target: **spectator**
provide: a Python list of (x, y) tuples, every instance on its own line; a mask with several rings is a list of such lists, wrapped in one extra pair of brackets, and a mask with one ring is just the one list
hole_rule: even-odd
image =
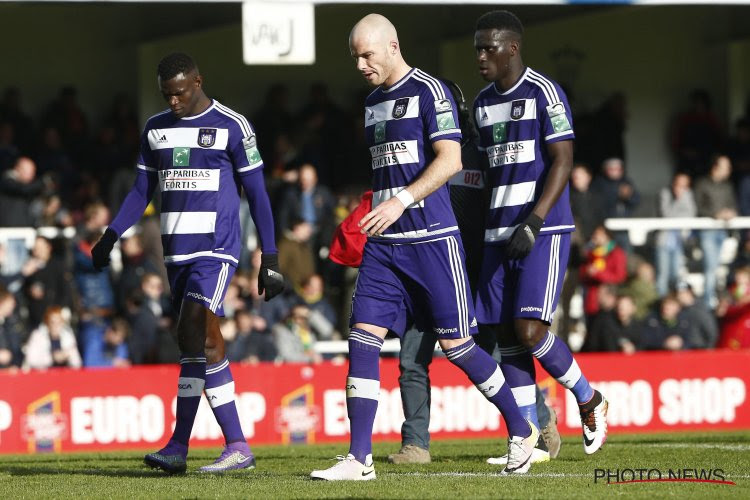
[(585, 247), (595, 227), (603, 223), (601, 203), (597, 195), (590, 190), (592, 176), (587, 166), (578, 162), (572, 167), (570, 186), (570, 203), (577, 231), (571, 233), (571, 244), (568, 268), (565, 275), (560, 301), (560, 308), (562, 315), (558, 336), (566, 340), (572, 326), (572, 319), (570, 315), (570, 304), (573, 297), (580, 285), (580, 268), (586, 257)]
[(727, 294), (720, 302), (716, 312), (721, 324), (718, 347), (736, 350), (750, 348), (750, 267), (745, 267), (735, 270), (734, 281), (728, 290)]
[(81, 333), (84, 345), (83, 363), (85, 367), (127, 367), (131, 365), (127, 340), (129, 333), (129, 325), (124, 319), (117, 317), (108, 324), (104, 322), (96, 323), (89, 323), (88, 328)]
[[(697, 180), (695, 187), (695, 197), (699, 217), (711, 217), (721, 221), (727, 221), (737, 216), (737, 205), (733, 188), (729, 180), (732, 166), (729, 157), (722, 155), (718, 155), (713, 158), (708, 176)], [(700, 231), (700, 238), (703, 257), (705, 283), (704, 292), (704, 300), (710, 309), (715, 309), (718, 302), (717, 295), (717, 277), (716, 270), (719, 265), (720, 254), (723, 242), (727, 237), (727, 231), (723, 229), (713, 229)]]
[(580, 268), (580, 279), (585, 288), (584, 295), (584, 312), (590, 319), (599, 311), (599, 301), (598, 297), (599, 289), (602, 285), (609, 284), (618, 285), (625, 281), (627, 274), (626, 268), (627, 258), (623, 249), (613, 240), (611, 233), (602, 225), (595, 228), (587, 247), (585, 262)]
[[(656, 250), (657, 290), (660, 296), (666, 295), (670, 287), (680, 279), (684, 263), (683, 231), (679, 230), (659, 231), (656, 240)], [(690, 185), (691, 181), (689, 176), (684, 173), (678, 173), (673, 176), (671, 186), (663, 188), (659, 194), (659, 215), (664, 218), (685, 217), (696, 217), (697, 209)]]
[(640, 321), (644, 320), (651, 311), (653, 305), (658, 301), (661, 296), (658, 292), (655, 280), (654, 268), (651, 263), (644, 261), (640, 261), (636, 267), (635, 275), (622, 287), (621, 293), (631, 296), (636, 306), (635, 318)]
[(619, 351), (629, 354), (634, 353), (639, 342), (641, 324), (635, 317), (636, 307), (633, 298), (628, 295), (620, 295), (616, 300), (615, 310), (611, 312), (607, 311), (599, 314), (594, 321), (581, 351), (590, 352), (615, 352)]
[(680, 303), (674, 295), (667, 295), (662, 300), (658, 311), (649, 316), (645, 322), (642, 331), (640, 348), (644, 350), (682, 350), (692, 348), (690, 341), (693, 336), (691, 325), (686, 317), (682, 315)]
[(123, 267), (119, 277), (117, 289), (118, 297), (118, 305), (120, 310), (124, 310), (125, 302), (131, 295), (134, 291), (139, 290), (144, 276), (148, 274), (153, 274), (158, 275), (159, 271), (159, 265), (150, 258), (145, 252), (141, 235), (136, 233), (128, 237), (120, 240)]
[(224, 311), (226, 317), (233, 318), (236, 312), (246, 309), (247, 305), (245, 301), (241, 296), (241, 289), (234, 278), (228, 285), (223, 305)]
[(335, 200), (330, 191), (326, 186), (319, 184), (316, 167), (310, 163), (304, 163), (299, 168), (298, 182), (286, 189), (278, 207), (278, 225), (281, 232), (291, 229), (293, 220), (299, 219), (310, 224), (312, 231), (311, 239), (313, 251), (317, 254), (320, 247), (327, 247), (330, 243), (334, 229), (333, 222), (333, 214), (335, 206)]
[(29, 258), (22, 269), (22, 273), (26, 276), (24, 284), (24, 293), (29, 316), (28, 320), (30, 328), (35, 328), (42, 322), (44, 314), (48, 307), (55, 305), (61, 306), (71, 309), (72, 305), (71, 297), (72, 291), (70, 286), (71, 274), (62, 259), (54, 255), (52, 243), (42, 236), (37, 236)]
[(292, 115), (288, 108), (289, 90), (283, 83), (276, 83), (269, 88), (263, 101), (263, 105), (255, 115), (252, 121), (258, 134), (258, 148), (267, 165), (274, 165), (279, 164), (279, 159), (276, 154), (276, 139), (282, 135), (288, 138), (292, 136), (293, 122)]
[(702, 302), (697, 301), (690, 284), (684, 281), (680, 281), (675, 285), (676, 295), (682, 307), (683, 314), (688, 320), (692, 328), (693, 337), (690, 340), (690, 344), (693, 348), (700, 349), (711, 349), (715, 347), (718, 337), (718, 327), (715, 315), (710, 311), (706, 307)]
[(228, 348), (227, 355), (230, 361), (241, 361), (253, 364), (260, 362), (270, 362), (275, 360), (277, 356), (277, 351), (267, 325), (263, 318), (254, 315), (246, 311), (237, 311), (235, 318), (237, 335), (231, 349)]
[(322, 361), (322, 357), (313, 349), (316, 340), (308, 321), (310, 309), (301, 304), (293, 306), (289, 315), (285, 322), (277, 324), (272, 327), (272, 333), (274, 337), (274, 342), (278, 352), (278, 360), (285, 362), (310, 363), (318, 363)]
[(249, 279), (250, 283), (250, 289), (251, 293), (249, 303), (249, 310), (253, 315), (261, 318), (265, 321), (267, 325), (274, 325), (282, 321), (288, 316), (291, 306), (289, 298), (283, 294), (278, 296), (272, 301), (265, 301), (263, 295), (258, 294), (257, 283), (257, 275)]
[(615, 309), (617, 302), (617, 290), (615, 286), (611, 285), (602, 285), (599, 289), (598, 297), (599, 307), (598, 311), (594, 316), (590, 318), (586, 329), (586, 333), (584, 341), (580, 349), (581, 352), (610, 352), (618, 350), (616, 337), (612, 336), (616, 321)]
[(35, 223), (35, 227), (46, 227), (46, 226), (63, 228), (73, 226), (74, 222), (73, 218), (69, 210), (65, 207), (59, 194), (53, 193), (46, 196), (41, 200), (40, 207), (36, 215), (37, 219)]
[[(331, 331), (337, 320), (337, 315), (331, 304), (326, 298), (324, 294), (324, 283), (322, 277), (318, 274), (313, 274), (303, 280), (302, 285), (298, 291), (297, 296), (298, 302), (302, 303), (309, 308), (311, 312), (321, 316), (321, 320), (329, 322)], [(330, 338), (330, 334), (318, 335), (318, 338)]]
[(6, 121), (2, 121), (0, 116), (0, 172), (4, 171), (12, 166), (13, 164), (20, 155), (20, 151), (15, 144), (15, 132), (12, 124)]
[(25, 330), (23, 324), (16, 313), (16, 300), (12, 293), (4, 289), (0, 289), (0, 369), (4, 368), (19, 367), (21, 366), (23, 356), (21, 349), (24, 339)]
[(721, 145), (722, 135), (719, 119), (711, 109), (711, 100), (707, 91), (703, 89), (696, 89), (690, 93), (690, 108), (679, 116), (673, 130), (672, 145), (677, 165), (684, 169), (694, 178), (700, 177), (706, 173), (705, 166), (709, 164), (711, 156), (715, 154)]
[(640, 203), (640, 194), (631, 179), (626, 176), (624, 162), (619, 158), (609, 158), (602, 163), (601, 175), (597, 176), (591, 184), (591, 189), (602, 203), (603, 213), (604, 218), (621, 217), (630, 217)]
[(591, 145), (592, 149), (591, 153), (593, 164), (598, 165), (606, 159), (615, 157), (625, 159), (624, 133), (626, 128), (627, 114), (627, 102), (625, 94), (621, 92), (615, 92), (606, 99), (593, 117), (594, 123), (593, 135), (595, 139)]
[(89, 232), (85, 237), (78, 241), (73, 251), (74, 267), (74, 277), (79, 299), (79, 314), (82, 321), (87, 321), (99, 317), (106, 317), (112, 313), (115, 305), (114, 293), (109, 274), (105, 272), (99, 272), (94, 268), (91, 258), (91, 249), (99, 238), (99, 233)]
[(286, 278), (289, 284), (294, 288), (301, 287), (304, 279), (315, 272), (315, 266), (313, 253), (310, 240), (313, 230), (312, 226), (307, 222), (297, 218), (292, 224), (291, 229), (285, 231), (278, 245), (279, 259), (279, 264), (281, 272)]
[(64, 318), (62, 308), (58, 306), (50, 306), (45, 313), (43, 323), (32, 332), (23, 348), (25, 358), (23, 364), (23, 368), (40, 369), (45, 369), (53, 367), (61, 367), (80, 368), (82, 363), (78, 349), (75, 335)]
[(78, 102), (78, 90), (72, 86), (65, 86), (60, 89), (59, 97), (49, 105), (43, 119), (44, 126), (49, 125), (54, 127), (60, 132), (65, 148), (76, 161), (85, 159), (88, 136), (88, 120)]

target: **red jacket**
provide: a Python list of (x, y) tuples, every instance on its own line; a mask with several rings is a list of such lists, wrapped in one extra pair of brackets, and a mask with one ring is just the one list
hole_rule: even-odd
[[(589, 250), (586, 255), (586, 261), (580, 268), (580, 280), (586, 287), (584, 298), (584, 311), (586, 315), (596, 314), (599, 310), (599, 286), (607, 284), (620, 284), (624, 282), (627, 276), (627, 256), (621, 247), (615, 245), (605, 256), (600, 250), (595, 249)], [(595, 270), (590, 273), (590, 269)]]

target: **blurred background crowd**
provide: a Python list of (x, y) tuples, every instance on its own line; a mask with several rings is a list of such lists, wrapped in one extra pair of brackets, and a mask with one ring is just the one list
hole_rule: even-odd
[[(141, 125), (129, 95), (117, 94), (108, 112), (94, 120), (80, 109), (76, 88), (64, 86), (39, 117), (26, 114), (20, 90), (12, 87), (3, 91), (0, 103), (0, 368), (44, 368), (54, 366), (97, 367), (178, 361), (179, 355), (172, 334), (174, 319), (161, 252), (157, 199), (150, 205), (139, 224), (125, 234), (107, 272), (94, 271), (89, 252), (133, 184)], [(676, 110), (668, 137), (673, 155), (672, 182), (650, 197), (629, 174), (623, 138), (628, 118), (626, 94), (614, 92), (596, 111), (575, 117), (576, 161), (571, 177), (571, 202), (577, 226), (564, 288), (553, 329), (577, 351), (607, 351), (670, 350), (750, 347), (750, 238), (747, 230), (669, 230), (653, 232), (645, 245), (632, 245), (626, 232), (613, 233), (604, 227), (604, 219), (634, 217), (708, 217), (725, 221), (750, 214), (750, 110), (730, 131), (721, 127), (724, 120), (712, 111), (710, 94), (699, 89), (686, 93), (684, 109)], [(335, 227), (354, 207), (370, 182), (369, 153), (363, 135), (362, 95), (347, 108), (337, 105), (321, 82), (310, 86), (307, 103), (297, 110), (289, 109), (289, 90), (281, 83), (270, 86), (261, 109), (243, 110), (256, 129), (275, 217), (280, 265), (289, 285), (284, 296), (267, 303), (257, 292), (258, 249), (253, 223), (245, 204), (240, 208), (245, 247), (238, 271), (227, 290), (222, 330), (231, 362), (320, 362), (315, 342), (346, 338), (349, 302), (357, 271), (328, 261), (328, 247)]]

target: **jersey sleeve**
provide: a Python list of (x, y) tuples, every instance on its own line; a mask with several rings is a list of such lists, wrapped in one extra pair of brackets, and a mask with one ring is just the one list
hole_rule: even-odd
[(443, 83), (431, 77), (426, 77), (420, 97), (420, 113), (423, 121), (423, 125), (431, 142), (448, 139), (457, 141), (461, 141), (461, 131), (459, 127), (458, 112), (457, 107), (450, 92)]
[(537, 101), (537, 114), (540, 125), (541, 133), (546, 143), (551, 143), (566, 140), (571, 140), (575, 138), (573, 127), (572, 113), (568, 102), (567, 97), (561, 87), (555, 82), (546, 78), (541, 86), (540, 91)]
[(138, 173), (156, 176), (158, 172), (158, 168), (149, 139), (151, 129), (148, 122), (141, 135), (140, 144), (140, 148), (136, 166)]
[(259, 152), (257, 142), (257, 138), (254, 130), (248, 121), (242, 116), (237, 126), (231, 129), (228, 146), (228, 152), (237, 173), (241, 175), (246, 175), (257, 170), (263, 168), (263, 161)]

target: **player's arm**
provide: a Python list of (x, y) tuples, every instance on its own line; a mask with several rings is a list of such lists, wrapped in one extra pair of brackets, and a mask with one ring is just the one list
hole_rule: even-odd
[(381, 234), (399, 218), (407, 207), (422, 200), (446, 183), (454, 174), (462, 169), (460, 142), (453, 140), (437, 140), (432, 145), (436, 156), (417, 179), (411, 184), (407, 186), (394, 197), (387, 200), (363, 217), (359, 223), (362, 232), (371, 236)]
[(92, 249), (92, 261), (95, 268), (99, 271), (108, 266), (110, 261), (109, 256), (114, 245), (124, 232), (136, 223), (140, 219), (152, 197), (159, 178), (155, 170), (139, 163), (137, 174), (133, 186), (123, 202), (115, 218)]
[(569, 181), (573, 163), (573, 141), (568, 140), (547, 144), (547, 150), (552, 162), (541, 196), (531, 213), (544, 220), (551, 209), (557, 202)]
[(284, 290), (284, 279), (279, 269), (278, 254), (275, 243), (274, 221), (269, 198), (265, 186), (263, 171), (263, 162), (257, 147), (257, 139), (251, 129), (236, 135), (238, 139), (230, 148), (229, 153), (238, 174), (240, 182), (246, 194), (251, 215), (257, 230), (262, 252), (258, 280), (258, 294), (265, 294), (265, 301), (269, 300)]

